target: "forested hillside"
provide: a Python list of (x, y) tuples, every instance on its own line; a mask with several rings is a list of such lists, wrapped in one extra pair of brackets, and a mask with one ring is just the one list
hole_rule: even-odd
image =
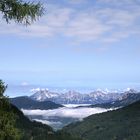
[(69, 125), (64, 128), (63, 131), (71, 133), (72, 135), (79, 136), (87, 140), (140, 140), (140, 101), (137, 102), (132, 104), (126, 107), (116, 110), (100, 114), (96, 114), (88, 117), (83, 120), (83, 121), (72, 124)]

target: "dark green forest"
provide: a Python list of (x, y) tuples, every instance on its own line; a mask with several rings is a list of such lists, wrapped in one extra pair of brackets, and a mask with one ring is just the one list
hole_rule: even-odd
[(74, 123), (69, 125), (64, 128), (63, 129), (64, 132), (68, 132), (72, 134), (74, 137), (74, 135), (77, 136), (84, 138), (86, 140), (140, 140), (140, 101), (139, 101), (120, 109), (103, 113), (90, 116), (86, 118), (81, 122)]

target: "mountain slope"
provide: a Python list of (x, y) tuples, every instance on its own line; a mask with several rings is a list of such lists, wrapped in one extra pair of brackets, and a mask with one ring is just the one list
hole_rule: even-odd
[(25, 117), (21, 111), (17, 109), (14, 105), (11, 105), (11, 111), (13, 111), (16, 116), (16, 128), (18, 128), (22, 134), (22, 138), (20, 139), (28, 139), (32, 137), (35, 139), (39, 138), (40, 137), (45, 138), (43, 137), (47, 137), (48, 132), (52, 132), (53, 134), (53, 132), (52, 128), (46, 125), (44, 125), (40, 123), (34, 121), (32, 122), (26, 117)]
[(122, 96), (122, 97), (115, 101), (107, 103), (92, 105), (88, 106), (90, 107), (97, 107), (108, 108), (112, 108), (123, 107), (133, 103), (140, 100), (140, 93), (127, 93)]
[(71, 133), (72, 135), (79, 136), (85, 139), (86, 140), (140, 140), (140, 101), (137, 102), (123, 108), (116, 110), (99, 114), (93, 115), (86, 118), (81, 122), (79, 122), (72, 124), (69, 125), (64, 128), (63, 127), (63, 131)]
[(60, 107), (64, 107), (62, 105), (58, 104), (55, 103), (50, 101), (46, 101), (40, 102), (33, 100), (30, 98), (26, 96), (22, 96), (20, 97), (12, 98), (11, 97), (10, 102), (20, 109), (22, 108), (23, 109), (42, 109), (40, 110), (55, 109)]

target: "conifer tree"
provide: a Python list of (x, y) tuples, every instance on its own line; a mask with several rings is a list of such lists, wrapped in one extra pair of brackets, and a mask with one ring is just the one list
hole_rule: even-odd
[(32, 22), (37, 20), (39, 17), (43, 15), (44, 8), (43, 8), (41, 3), (40, 2), (36, 3), (32, 2), (24, 2), (21, 0), (0, 0), (0, 12), (1, 12), (3, 17), (6, 21), (8, 23), (12, 20), (13, 20), (18, 23), (21, 23), (27, 25), (31, 24)]

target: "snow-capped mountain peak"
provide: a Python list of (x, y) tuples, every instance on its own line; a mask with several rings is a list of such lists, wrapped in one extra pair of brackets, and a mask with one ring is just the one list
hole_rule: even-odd
[(128, 88), (124, 90), (124, 93), (127, 93), (125, 94), (130, 93), (137, 93), (139, 91), (135, 91), (137, 90), (130, 88)]
[(119, 91), (110, 91), (107, 89), (103, 90), (99, 89), (93, 91), (85, 94), (83, 93), (78, 92), (74, 90), (70, 90), (65, 92), (66, 93), (60, 92), (53, 92), (45, 88), (46, 89), (42, 89), (38, 88), (37, 89), (33, 89), (31, 90), (34, 94), (31, 96), (30, 97), (35, 100), (40, 101), (45, 101), (47, 100), (52, 101), (56, 103), (63, 104), (96, 104), (100, 103), (111, 102), (116, 100), (119, 99), (119, 100), (125, 97), (124, 95), (136, 93), (139, 93), (135, 90), (130, 88), (125, 89), (127, 90)]
[(47, 89), (42, 89), (38, 88), (36, 89), (30, 90), (35, 93), (31, 96), (30, 97), (35, 100), (40, 101), (44, 101), (48, 99), (55, 98), (53, 97), (58, 97), (59, 95), (59, 93), (51, 92)]

